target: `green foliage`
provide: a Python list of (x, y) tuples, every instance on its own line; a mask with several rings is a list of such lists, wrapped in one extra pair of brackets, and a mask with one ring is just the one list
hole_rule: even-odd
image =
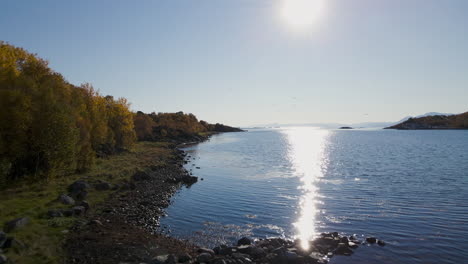
[(80, 87), (75, 86), (69, 83), (59, 74), (50, 69), (47, 62), (24, 50), (0, 41), (0, 187), (8, 182), (26, 177), (42, 179), (47, 179), (55, 175), (60, 171), (74, 170), (81, 171), (89, 169), (93, 164), (97, 155), (102, 156), (130, 148), (135, 140), (135, 133), (133, 127), (133, 115), (129, 109), (129, 103), (123, 98), (115, 100), (111, 96), (104, 97), (95, 91), (91, 85), (85, 84)]

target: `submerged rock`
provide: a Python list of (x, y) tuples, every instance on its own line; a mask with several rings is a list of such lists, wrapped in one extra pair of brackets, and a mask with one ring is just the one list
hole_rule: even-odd
[(374, 237), (367, 237), (366, 240), (368, 243), (373, 244), (377, 242), (377, 239)]

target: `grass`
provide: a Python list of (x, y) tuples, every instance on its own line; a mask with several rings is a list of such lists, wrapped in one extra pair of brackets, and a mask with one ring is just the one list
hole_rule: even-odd
[[(66, 193), (66, 187), (78, 179), (101, 180), (116, 184), (128, 179), (138, 170), (157, 165), (163, 165), (173, 153), (167, 143), (155, 142), (138, 142), (132, 151), (119, 154), (103, 159), (98, 159), (94, 168), (86, 173), (68, 175), (44, 182), (30, 183), (4, 190), (0, 194), (0, 226), (9, 221), (21, 217), (29, 217), (30, 221), (26, 226), (7, 234), (13, 236), (26, 245), (24, 248), (13, 248), (3, 251), (5, 255), (15, 263), (62, 263), (64, 258), (62, 247), (69, 229), (80, 218), (70, 217), (48, 219), (45, 214), (49, 208), (66, 208), (68, 207), (55, 201), (61, 193)], [(113, 191), (97, 191), (91, 188), (86, 199), (93, 209), (106, 200)]]

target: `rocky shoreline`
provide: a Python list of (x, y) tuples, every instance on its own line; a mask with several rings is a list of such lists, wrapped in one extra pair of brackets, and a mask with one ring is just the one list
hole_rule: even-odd
[[(181, 240), (162, 234), (159, 230), (159, 219), (164, 213), (163, 209), (169, 206), (171, 196), (184, 185), (189, 186), (197, 181), (197, 177), (192, 176), (183, 166), (189, 158), (187, 154), (177, 147), (190, 145), (181, 143), (173, 146), (174, 156), (162, 165), (157, 165), (137, 172), (127, 181), (117, 186), (106, 186), (105, 182), (89, 183), (84, 180), (76, 182), (69, 187), (69, 195), (79, 201), (80, 192), (86, 192), (86, 188), (113, 188), (117, 190), (99, 209), (83, 212), (78, 224), (71, 229), (64, 246), (66, 253), (66, 263), (146, 263), (150, 264), (171, 263), (211, 263), (215, 264), (234, 263), (326, 263), (334, 255), (351, 255), (354, 249), (363, 243), (384, 245), (383, 241), (371, 237), (365, 241), (359, 241), (354, 237), (341, 236), (337, 233), (325, 233), (309, 243), (309, 248), (305, 251), (298, 242), (280, 238), (253, 240), (246, 238), (241, 238), (235, 246), (220, 245), (212, 249), (200, 248), (186, 241)], [(200, 139), (189, 144), (199, 143), (205, 139)]]

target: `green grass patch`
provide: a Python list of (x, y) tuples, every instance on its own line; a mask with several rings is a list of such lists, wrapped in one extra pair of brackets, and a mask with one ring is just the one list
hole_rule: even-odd
[[(62, 249), (68, 230), (78, 219), (74, 217), (65, 217), (49, 219), (45, 216), (47, 209), (70, 208), (55, 201), (61, 193), (65, 193), (68, 186), (76, 180), (81, 179), (92, 181), (98, 179), (114, 184), (127, 180), (138, 170), (153, 166), (164, 165), (173, 153), (168, 143), (156, 142), (139, 142), (132, 151), (123, 153), (106, 158), (98, 159), (93, 169), (85, 173), (65, 175), (45, 182), (23, 183), (12, 188), (0, 191), (0, 229), (3, 229), (3, 223), (21, 217), (29, 217), (30, 221), (26, 226), (7, 234), (26, 244), (24, 248), (12, 248), (4, 251), (5, 255), (15, 263), (62, 263), (64, 256)], [(97, 191), (92, 188), (88, 191), (87, 200), (93, 211), (114, 191)]]

